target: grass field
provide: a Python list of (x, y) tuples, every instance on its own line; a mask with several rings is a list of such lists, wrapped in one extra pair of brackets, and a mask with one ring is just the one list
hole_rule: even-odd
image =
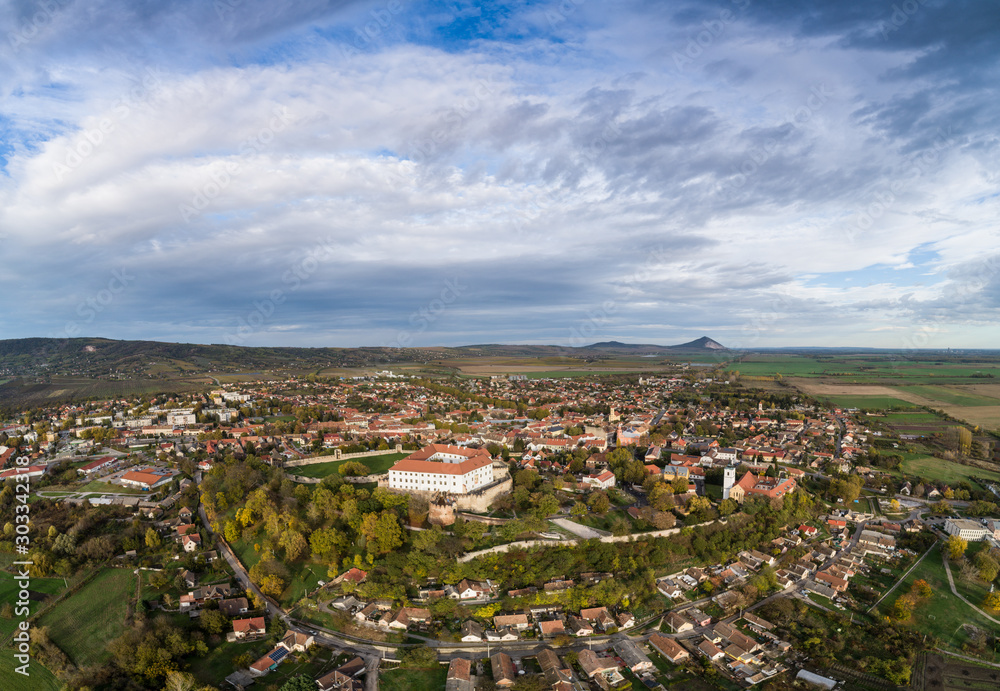
[(398, 669), (382, 672), (379, 677), (379, 687), (381, 691), (439, 691), (444, 688), (447, 678), (447, 667), (442, 666), (436, 669)]
[(386, 473), (391, 466), (412, 452), (408, 451), (403, 453), (391, 453), (374, 456), (312, 464), (288, 469), (288, 473), (311, 478), (324, 478), (337, 473), (340, 466), (349, 461), (359, 462), (368, 467), (371, 473), (376, 474)]
[(929, 424), (945, 422), (943, 418), (934, 413), (924, 412), (891, 412), (884, 415), (884, 421), (891, 425), (910, 425)]
[(120, 635), (124, 630), (124, 623), (129, 598), (134, 597), (136, 582), (134, 573), (124, 569), (106, 569), (80, 590), (62, 602), (38, 621), (38, 626), (49, 626), (51, 639), (80, 667), (101, 662), (107, 659), (106, 643)]
[(64, 686), (49, 670), (34, 660), (29, 661), (28, 672), (28, 677), (14, 671), (18, 664), (13, 657), (13, 651), (5, 650), (0, 657), (0, 687), (5, 691), (58, 691)]
[(902, 466), (903, 472), (910, 475), (915, 475), (928, 480), (954, 485), (964, 480), (969, 480), (973, 477), (981, 477), (1000, 481), (1000, 473), (962, 465), (929, 455), (918, 453), (903, 453), (904, 458)]
[(149, 494), (151, 493), (139, 489), (107, 483), (96, 480), (94, 480), (76, 490), (82, 492), (111, 493), (137, 495)]
[[(31, 578), (28, 592), (49, 595), (55, 595), (65, 590), (65, 581), (61, 578)], [(17, 585), (13, 575), (8, 573), (0, 573), (0, 603), (7, 602), (13, 603), (17, 600), (16, 596), (20, 589)], [(0, 637), (4, 637), (14, 632), (19, 620), (15, 618), (8, 619), (0, 618)], [(33, 599), (30, 608), (30, 613), (33, 614), (38, 611), (42, 604), (41, 600)]]
[(962, 645), (970, 639), (962, 627), (966, 624), (971, 624), (987, 631), (994, 631), (997, 627), (952, 594), (947, 579), (942, 560), (941, 545), (937, 544), (894, 593), (880, 604), (879, 609), (883, 614), (887, 613), (896, 598), (906, 592), (915, 580), (924, 579), (931, 586), (933, 593), (929, 600), (914, 609), (912, 619), (905, 625), (936, 636), (941, 642), (943, 647), (961, 652)]

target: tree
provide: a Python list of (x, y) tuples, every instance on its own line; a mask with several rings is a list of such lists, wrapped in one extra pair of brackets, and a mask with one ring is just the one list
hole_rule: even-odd
[(402, 667), (413, 668), (436, 668), (438, 663), (437, 654), (433, 649), (427, 646), (419, 646), (412, 648), (400, 651), (399, 656)]
[(207, 609), (202, 611), (199, 622), (200, 627), (207, 632), (214, 635), (219, 635), (229, 626), (229, 620), (220, 610), (209, 610)]
[(161, 545), (162, 542), (158, 532), (151, 527), (146, 530), (145, 537), (145, 543), (148, 548), (154, 550), (158, 549)]
[(316, 684), (311, 677), (301, 674), (289, 679), (284, 685), (280, 687), (280, 691), (315, 691)]
[(193, 675), (183, 672), (177, 671), (173, 671), (167, 674), (163, 691), (194, 691), (197, 687), (197, 682)]
[(896, 600), (890, 610), (889, 616), (893, 621), (902, 622), (908, 621), (912, 615), (911, 602), (904, 595)]
[(367, 538), (370, 551), (377, 554), (385, 554), (393, 551), (403, 544), (403, 535), (396, 514), (384, 510), (381, 514), (369, 513), (364, 515), (360, 531)]
[(588, 504), (590, 509), (601, 515), (607, 513), (611, 506), (610, 501), (606, 493), (602, 491), (594, 491), (588, 499)]
[(995, 611), (1000, 610), (1000, 591), (993, 591), (995, 592), (987, 593), (982, 604), (984, 608)]
[(738, 508), (738, 503), (729, 497), (721, 502), (718, 509), (721, 516), (727, 516), (733, 514)]
[(946, 545), (950, 559), (956, 561), (962, 558), (968, 546), (968, 544), (966, 540), (956, 535), (952, 535), (947, 540)]
[(922, 598), (926, 598), (931, 596), (933, 591), (930, 585), (924, 579), (917, 579), (911, 587), (911, 592)]
[(588, 511), (587, 505), (582, 502), (578, 501), (573, 504), (570, 511), (571, 515), (577, 517), (585, 515)]

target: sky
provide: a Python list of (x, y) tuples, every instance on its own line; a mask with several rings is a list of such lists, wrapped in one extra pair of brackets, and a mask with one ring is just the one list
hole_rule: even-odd
[(891, 348), (994, 348), (1000, 346), (1000, 8), (992, 1), (777, 0), (488, 2), (396, 0), (9, 0), (0, 10), (0, 338), (84, 336), (257, 346), (409, 346), (522, 343), (580, 346), (603, 340), (670, 345), (706, 335), (729, 347), (856, 346)]

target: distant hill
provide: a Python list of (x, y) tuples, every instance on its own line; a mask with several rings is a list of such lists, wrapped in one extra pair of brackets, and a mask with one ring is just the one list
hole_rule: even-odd
[(686, 351), (725, 351), (724, 347), (707, 336), (688, 343), (672, 346), (624, 343), (612, 341), (582, 346), (480, 344), (457, 347), (398, 348), (388, 347), (332, 348), (254, 347), (82, 338), (65, 339), (35, 338), (0, 340), (0, 376), (42, 376), (49, 375), (141, 377), (171, 377), (212, 373), (242, 373), (285, 370), (314, 371), (332, 367), (356, 368), (390, 365), (394, 363), (444, 361), (457, 358), (505, 357), (572, 358), (584, 360), (617, 355), (665, 355)]
[(668, 353), (674, 351), (722, 351), (728, 349), (716, 341), (706, 336), (683, 344), (667, 346), (648, 344), (631, 344), (614, 341), (601, 342), (582, 347), (584, 349), (610, 352), (657, 353)]

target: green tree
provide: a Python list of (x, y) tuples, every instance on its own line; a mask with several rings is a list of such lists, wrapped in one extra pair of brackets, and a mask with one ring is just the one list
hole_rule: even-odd
[(588, 505), (590, 509), (601, 515), (606, 514), (611, 505), (610, 500), (605, 492), (601, 491), (594, 491), (588, 499)]
[(288, 680), (284, 685), (280, 687), (280, 691), (315, 691), (316, 687), (316, 684), (311, 677), (300, 674)]

